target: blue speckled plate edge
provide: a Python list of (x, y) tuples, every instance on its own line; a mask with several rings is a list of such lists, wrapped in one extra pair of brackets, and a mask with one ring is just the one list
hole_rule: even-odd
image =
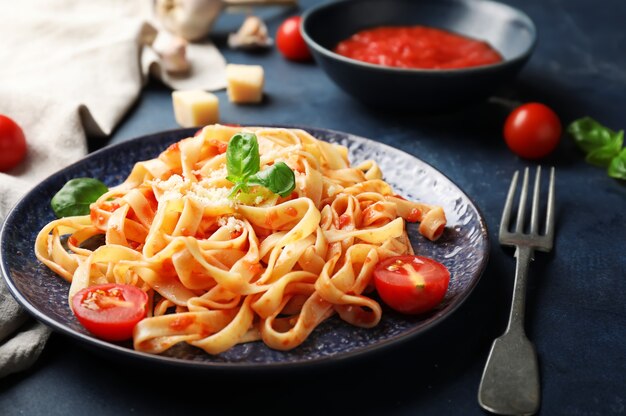
[(41, 322), (92, 347), (100, 348), (107, 352), (122, 354), (126, 358), (135, 358), (151, 363), (156, 363), (183, 368), (189, 368), (207, 370), (236, 370), (256, 368), (263, 369), (293, 368), (321, 364), (328, 364), (353, 358), (360, 357), (364, 354), (378, 352), (385, 348), (413, 338), (441, 322), (463, 304), (478, 283), (487, 265), (490, 245), (485, 221), (479, 209), (467, 195), (445, 175), (426, 163), (407, 153), (382, 143), (350, 134), (332, 130), (298, 126), (283, 126), (278, 127), (301, 128), (310, 132), (319, 138), (338, 138), (366, 146), (373, 146), (391, 154), (396, 153), (414, 160), (430, 174), (445, 180), (462, 195), (465, 201), (477, 216), (481, 258), (468, 286), (441, 310), (435, 312), (417, 326), (405, 332), (352, 351), (342, 352), (312, 359), (303, 358), (297, 361), (281, 362), (219, 362), (182, 360), (178, 358), (148, 354), (132, 350), (127, 347), (100, 340), (88, 334), (79, 332), (52, 318), (38, 309), (20, 292), (12, 278), (5, 256), (5, 242), (7, 230), (20, 209), (39, 191), (46, 188), (54, 179), (68, 171), (112, 152), (136, 147), (141, 143), (171, 138), (171, 142), (190, 136), (196, 129), (178, 129), (146, 135), (101, 149), (48, 177), (25, 195), (13, 208), (6, 218), (0, 231), (0, 271), (11, 293), (28, 312)]

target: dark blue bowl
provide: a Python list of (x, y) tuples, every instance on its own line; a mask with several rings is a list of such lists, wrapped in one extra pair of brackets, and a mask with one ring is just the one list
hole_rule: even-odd
[[(333, 81), (347, 93), (366, 103), (385, 108), (402, 108), (410, 111), (417, 110), (436, 111), (460, 107), (486, 98), (505, 82), (512, 79), (528, 60), (536, 42), (536, 32), (534, 24), (527, 15), (509, 6), (489, 0), (344, 0), (324, 4), (308, 10), (303, 16), (301, 29), (304, 38), (317, 62)], [(366, 63), (344, 57), (331, 51), (338, 43), (361, 30), (378, 26), (404, 26), (420, 25), (438, 28), (469, 37), (486, 41), (504, 57), (503, 62), (491, 65), (462, 69), (408, 69), (388, 67)]]

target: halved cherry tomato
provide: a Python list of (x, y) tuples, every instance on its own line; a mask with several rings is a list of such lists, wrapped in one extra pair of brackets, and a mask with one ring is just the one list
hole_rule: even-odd
[(23, 131), (12, 119), (3, 115), (0, 115), (0, 171), (5, 172), (10, 170), (16, 166), (25, 158), (27, 149), (25, 138)]
[(391, 257), (379, 262), (374, 271), (374, 280), (377, 291), (382, 300), (390, 307), (399, 312), (407, 314), (419, 314), (429, 311), (439, 305), (445, 295), (449, 284), (450, 274), (447, 268), (439, 262), (423, 256), (406, 255)]
[(538, 159), (546, 156), (556, 148), (560, 140), (562, 128), (560, 120), (553, 110), (541, 103), (527, 103), (516, 108), (506, 119), (503, 132), (505, 140), (509, 148), (515, 153), (523, 158), (532, 159)]
[(131, 338), (135, 325), (146, 316), (146, 306), (148, 299), (147, 293), (134, 286), (121, 284), (105, 284), (88, 287), (76, 293), (72, 299), (72, 309), (79, 322), (90, 332), (102, 339), (110, 341), (123, 341)]
[(279, 27), (276, 36), (276, 43), (279, 50), (285, 58), (296, 61), (303, 61), (310, 60), (312, 56), (301, 34), (300, 29), (301, 17), (297, 16), (292, 16), (284, 21)]

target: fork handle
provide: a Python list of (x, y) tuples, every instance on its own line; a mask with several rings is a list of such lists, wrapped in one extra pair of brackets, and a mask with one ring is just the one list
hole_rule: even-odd
[(530, 262), (533, 260), (533, 248), (526, 246), (517, 246), (515, 251), (516, 263), (516, 269), (513, 293), (509, 319), (506, 332), (519, 332), (524, 334), (524, 320), (526, 301), (526, 292), (528, 271)]
[(501, 415), (531, 415), (537, 412), (540, 406), (540, 381), (537, 355), (534, 347), (525, 335), (524, 326), (524, 320), (526, 285), (529, 265), (533, 255), (533, 249), (529, 247), (517, 247), (515, 255), (517, 259), (515, 281), (509, 322), (505, 333), (494, 341), (480, 382), (478, 397), (479, 404), (485, 409)]

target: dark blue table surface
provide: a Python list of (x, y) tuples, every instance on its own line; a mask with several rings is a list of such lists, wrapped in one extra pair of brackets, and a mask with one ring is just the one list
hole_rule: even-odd
[[(243, 15), (223, 15), (212, 34), (229, 62), (262, 64), (266, 71), (266, 100), (261, 106), (236, 106), (229, 103), (224, 92), (220, 92), (222, 122), (257, 124), (299, 124), (340, 130), (375, 139), (415, 155), (442, 171), (470, 195), (483, 212), (493, 241), (488, 268), (468, 301), (446, 321), (422, 336), (386, 352), (333, 367), (297, 373), (180, 374), (158, 369), (148, 369), (103, 357), (61, 335), (54, 334), (33, 369), (0, 380), (0, 414), (196, 414), (281, 413), (472, 415), (484, 414), (477, 403), (477, 389), (492, 340), (504, 330), (509, 307), (514, 271), (512, 252), (497, 245), (497, 228), (505, 194), (513, 171), (532, 164), (511, 154), (501, 138), (501, 127), (509, 108), (502, 102), (542, 101), (555, 109), (565, 123), (587, 114), (615, 129), (626, 129), (626, 2), (622, 0), (506, 0), (527, 13), (536, 23), (539, 39), (534, 55), (515, 81), (505, 86), (491, 100), (450, 114), (432, 115), (386, 113), (364, 107), (340, 91), (315, 64), (297, 64), (283, 60), (275, 49), (260, 55), (228, 50), (224, 45), (225, 35), (239, 26)], [(542, 385), (542, 415), (626, 415), (626, 185), (608, 177), (602, 169), (588, 165), (566, 135), (554, 154), (541, 163), (557, 167), (557, 236), (552, 254), (537, 253), (529, 281), (526, 329), (539, 354)], [(176, 128), (168, 89), (151, 80), (127, 117), (109, 140), (109, 144), (153, 132)], [(300, 11), (271, 8), (262, 12), (273, 34), (283, 18)], [(316, 2), (304, 0), (299, 8), (306, 9)], [(107, 144), (91, 141), (92, 148)]]

